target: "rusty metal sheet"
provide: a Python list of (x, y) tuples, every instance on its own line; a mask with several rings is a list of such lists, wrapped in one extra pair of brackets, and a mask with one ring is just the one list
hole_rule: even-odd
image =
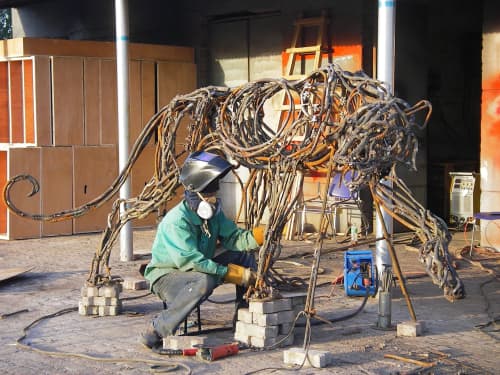
[(30, 267), (32, 268), (14, 268), (0, 269), (0, 283), (8, 279), (18, 276), (27, 272), (31, 271), (34, 267)]

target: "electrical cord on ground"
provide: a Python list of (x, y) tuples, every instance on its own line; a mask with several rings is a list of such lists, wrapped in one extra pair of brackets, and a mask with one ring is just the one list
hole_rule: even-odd
[[(354, 317), (362, 311), (370, 295), (370, 291), (367, 287), (366, 293), (360, 306), (353, 312), (346, 315), (330, 319), (323, 318), (317, 315), (311, 316), (304, 311), (299, 312), (295, 318), (288, 332), (284, 337), (274, 344), (260, 349), (261, 350), (271, 350), (280, 347), (293, 333), (296, 327), (308, 327), (316, 325), (325, 324), (333, 325), (333, 323), (343, 321)], [(287, 371), (298, 371), (304, 367), (306, 360), (314, 368), (309, 358), (308, 353), (310, 346), (310, 338), (311, 330), (305, 330), (309, 332), (309, 336), (304, 339), (305, 354), (303, 362), (299, 365), (293, 368), (280, 368), (269, 367), (245, 373), (245, 375), (252, 375), (264, 371), (268, 373), (276, 371), (286, 370)], [(376, 272), (375, 294), (377, 293), (379, 284), (378, 279), (378, 272)], [(306, 319), (306, 323), (298, 323), (297, 321), (303, 315)], [(311, 322), (311, 318), (315, 318), (315, 322)]]
[(490, 319), (487, 323), (477, 325), (474, 327), (481, 332), (489, 336), (497, 341), (500, 341), (498, 336), (492, 335), (489, 331), (485, 329), (491, 326), (495, 328), (494, 332), (500, 332), (500, 328), (499, 327), (498, 322), (500, 322), (500, 315), (494, 316), (490, 311), (491, 304), (489, 299), (484, 291), (484, 286), (490, 283), (499, 280), (495, 277), (494, 277), (480, 284), (480, 291), (486, 303), (485, 310), (487, 314)]
[(486, 226), (484, 230), (484, 234), (485, 240), (488, 244), (487, 249), (490, 249), (498, 253), (500, 253), (500, 250), (493, 246), (490, 241), (488, 237), (488, 232), (487, 230), (490, 225), (490, 224), (494, 224), (497, 228), (497, 230), (499, 229), (499, 225), (492, 220), (490, 221), (488, 221)]
[[(123, 358), (121, 357), (109, 358), (99, 357), (91, 355), (79, 353), (46, 350), (38, 348), (32, 345), (25, 344), (23, 341), (28, 337), (30, 330), (45, 320), (53, 318), (73, 312), (78, 311), (78, 307), (72, 307), (68, 308), (62, 309), (54, 313), (45, 315), (33, 321), (27, 326), (23, 328), (23, 335), (16, 340), (16, 346), (26, 350), (30, 350), (37, 353), (57, 357), (71, 357), (85, 359), (99, 362), (112, 363), (141, 363), (151, 365), (151, 370), (156, 370), (153, 372), (159, 372), (158, 369), (165, 369), (161, 372), (173, 371), (182, 368), (186, 371), (187, 374), (191, 374), (192, 370), (188, 365), (178, 362), (167, 363), (163, 361), (148, 359)], [(121, 300), (129, 300), (142, 298), (150, 294), (150, 293), (141, 296), (125, 298)]]
[[(325, 319), (314, 316), (313, 317), (319, 319), (310, 325), (330, 324), (346, 320), (352, 318), (358, 314), (362, 311), (370, 295), (370, 289), (366, 287), (366, 294), (363, 296), (363, 300), (360, 306), (353, 312), (346, 315), (335, 318)], [(378, 279), (378, 272), (375, 272), (376, 276), (375, 288), (374, 295), (376, 295), (378, 291), (379, 284)], [(300, 323), (297, 327), (301, 327)]]
[[(456, 255), (457, 259), (464, 260), (468, 262), (472, 265), (480, 268), (488, 273), (492, 275), (492, 278), (481, 283), (479, 287), (481, 295), (485, 301), (485, 310), (487, 314), (490, 319), (488, 322), (481, 324), (475, 326), (479, 331), (486, 334), (499, 342), (499, 338), (493, 335), (485, 329), (492, 326), (496, 327), (494, 332), (499, 332), (498, 326), (498, 322), (500, 322), (500, 316), (493, 316), (490, 311), (490, 301), (484, 291), (484, 286), (494, 281), (499, 282), (500, 280), (500, 275), (491, 268), (485, 266), (482, 262), (492, 259), (500, 259), (500, 254), (495, 254), (492, 256), (485, 258), (473, 258), (471, 253), (469, 257), (470, 247), (466, 246), (459, 250), (459, 256)], [(478, 251), (482, 248), (476, 248), (476, 251)]]

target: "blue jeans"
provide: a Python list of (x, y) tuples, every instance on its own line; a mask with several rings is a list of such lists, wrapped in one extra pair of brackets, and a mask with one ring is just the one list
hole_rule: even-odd
[[(213, 291), (220, 283), (220, 278), (216, 276), (194, 271), (183, 272), (181, 271), (174, 271), (163, 276), (156, 281), (152, 286), (152, 290), (159, 298), (167, 303), (168, 309), (161, 312), (153, 321), (153, 326), (156, 332), (163, 337), (173, 335), (180, 324), (196, 306), (199, 302), (211, 295)], [(256, 263), (254, 255), (252, 253), (228, 250), (212, 259), (218, 263), (224, 265), (230, 263), (239, 265), (256, 270)], [(242, 287), (237, 287), (237, 299), (242, 297), (244, 291)]]

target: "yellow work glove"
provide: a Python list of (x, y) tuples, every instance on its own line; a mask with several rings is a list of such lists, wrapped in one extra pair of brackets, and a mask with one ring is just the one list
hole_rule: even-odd
[(265, 226), (257, 226), (252, 229), (252, 234), (254, 238), (259, 246), (262, 246), (264, 242), (265, 230)]
[(247, 286), (255, 282), (256, 278), (256, 275), (254, 271), (248, 268), (233, 264), (228, 264), (228, 270), (224, 278), (225, 282), (231, 283), (242, 286)]

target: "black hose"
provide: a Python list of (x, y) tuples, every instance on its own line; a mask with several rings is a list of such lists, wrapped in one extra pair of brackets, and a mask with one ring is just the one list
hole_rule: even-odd
[[(366, 304), (367, 301), (370, 293), (369, 288), (367, 288), (365, 296), (363, 298), (362, 304), (353, 312), (346, 315), (335, 318), (322, 320), (314, 320), (314, 321), (309, 324), (311, 325), (319, 325), (323, 324), (339, 322), (342, 321), (347, 320), (355, 316), (361, 312)], [(299, 327), (305, 327), (306, 323), (298, 323), (294, 326)], [(314, 318), (314, 316), (311, 317)]]
[[(310, 323), (312, 325), (317, 325), (330, 323), (334, 323), (350, 319), (360, 313), (363, 309), (370, 295), (370, 288), (366, 288), (366, 293), (360, 306), (353, 312), (343, 316), (337, 317), (338, 318), (316, 320)], [(374, 295), (376, 295), (378, 291), (379, 283), (377, 267), (375, 265), (375, 288)], [(299, 327), (305, 327), (305, 323), (298, 323), (294, 326)], [(314, 316), (311, 317), (314, 318)]]

